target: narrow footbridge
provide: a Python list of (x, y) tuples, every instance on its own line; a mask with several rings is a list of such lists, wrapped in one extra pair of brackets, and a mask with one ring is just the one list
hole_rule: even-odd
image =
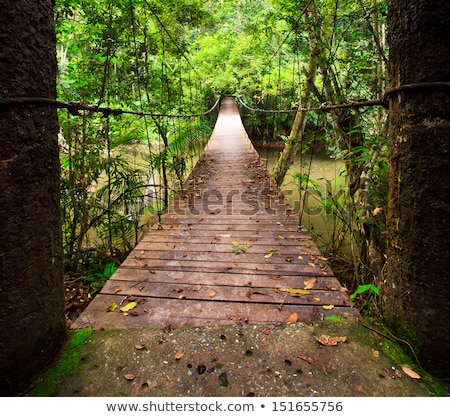
[(163, 214), (161, 225), (156, 225), (148, 232), (75, 323), (75, 327), (101, 329), (149, 327), (168, 327), (173, 328), (244, 322), (259, 324), (322, 320), (327, 315), (337, 315), (347, 318), (360, 318), (359, 313), (352, 305), (346, 291), (336, 278), (307, 231), (298, 227), (298, 218), (261, 162), (245, 131), (234, 98), (223, 98), (216, 126), (203, 154), (184, 186)]

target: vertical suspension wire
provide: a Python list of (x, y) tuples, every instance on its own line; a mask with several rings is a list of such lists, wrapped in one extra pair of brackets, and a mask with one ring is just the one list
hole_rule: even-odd
[[(143, 118), (148, 151), (149, 155), (150, 171), (150, 176), (149, 181), (151, 185), (153, 182), (152, 191), (155, 197), (153, 200), (153, 194), (151, 201), (156, 200), (157, 210), (157, 216), (158, 228), (161, 228), (161, 190), (156, 183), (154, 159), (152, 155), (152, 147), (147, 116), (144, 115)], [(142, 113), (145, 113), (144, 108), (142, 93), (141, 78), (141, 74), (139, 62), (138, 47), (136, 32), (136, 27), (135, 10), (133, 0), (129, 0), (130, 11), (130, 15), (132, 26), (133, 43), (134, 47), (135, 68), (138, 88), (138, 94), (140, 109)], [(150, 105), (150, 96), (148, 92), (148, 87), (146, 82), (146, 91), (147, 99)], [(147, 48), (147, 40), (145, 43), (145, 48)], [(161, 176), (159, 176), (159, 182), (161, 182)], [(145, 71), (148, 71), (147, 67)], [(147, 50), (145, 52), (147, 55)]]

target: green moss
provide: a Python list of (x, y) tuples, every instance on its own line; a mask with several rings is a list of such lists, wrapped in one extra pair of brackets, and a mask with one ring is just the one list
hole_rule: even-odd
[(32, 394), (32, 396), (41, 397), (47, 397), (53, 395), (58, 385), (65, 376), (73, 375), (77, 372), (78, 366), (81, 360), (83, 346), (88, 339), (92, 336), (93, 330), (88, 329), (74, 331), (65, 345), (62, 350), (59, 357), (49, 369), (46, 376), (41, 384), (39, 384)]
[(405, 351), (400, 344), (388, 339), (383, 339), (380, 345), (380, 350), (387, 354), (398, 366), (407, 365), (421, 376), (424, 387), (428, 390), (430, 394), (439, 397), (448, 395), (449, 386), (436, 380), (420, 367)]

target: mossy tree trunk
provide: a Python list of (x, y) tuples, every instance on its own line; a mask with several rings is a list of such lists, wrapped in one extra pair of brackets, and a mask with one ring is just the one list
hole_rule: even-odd
[[(390, 96), (390, 116), (391, 163), (388, 220), (389, 243), (388, 252), (388, 264), (383, 287), (386, 315), (400, 336), (411, 341), (418, 353), (422, 366), (434, 374), (449, 377), (450, 365), (449, 357), (450, 335), (448, 324), (450, 317), (450, 286), (448, 281), (450, 266), (448, 251), (450, 240), (450, 96), (449, 90), (436, 89), (410, 89)], [(390, 54), (390, 67), (391, 87), (414, 83), (444, 81), (450, 82), (450, 2), (446, 0), (391, 0), (388, 19)]]
[[(0, 295), (2, 302), (0, 313), (0, 395), (12, 395), (22, 391), (40, 370), (52, 360), (65, 339), (66, 333), (64, 309), (63, 262), (61, 236), (59, 180), (60, 176), (57, 111), (54, 107), (26, 105), (0, 108)], [(53, 19), (53, 0), (20, 1), (16, 0), (0, 0), (0, 65), (0, 94), (2, 98), (15, 97), (56, 97), (56, 41)]]

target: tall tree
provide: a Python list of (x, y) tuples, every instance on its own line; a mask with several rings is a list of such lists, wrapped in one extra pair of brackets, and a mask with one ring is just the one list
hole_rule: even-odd
[[(0, 393), (4, 395), (16, 393), (25, 388), (32, 377), (52, 359), (64, 340), (66, 336), (64, 310), (63, 269), (60, 224), (58, 122), (56, 109), (49, 106), (24, 105), (0, 108), (0, 294), (4, 303), (0, 313)], [(0, 0), (0, 46), (0, 85), (2, 98), (23, 97), (56, 98), (56, 43), (53, 19), (53, 0), (18, 1), (14, 0)]]
[[(388, 227), (389, 234), (388, 265), (384, 290), (387, 315), (403, 337), (413, 341), (423, 365), (436, 374), (449, 376), (450, 366), (450, 333), (447, 328), (450, 317), (450, 287), (447, 281), (450, 269), (450, 258), (447, 251), (450, 246), (450, 98), (449, 91), (441, 88), (408, 88), (390, 96), (390, 112), (391, 164)], [(414, 83), (450, 81), (450, 3), (446, 0), (391, 0), (388, 18), (391, 88)]]

